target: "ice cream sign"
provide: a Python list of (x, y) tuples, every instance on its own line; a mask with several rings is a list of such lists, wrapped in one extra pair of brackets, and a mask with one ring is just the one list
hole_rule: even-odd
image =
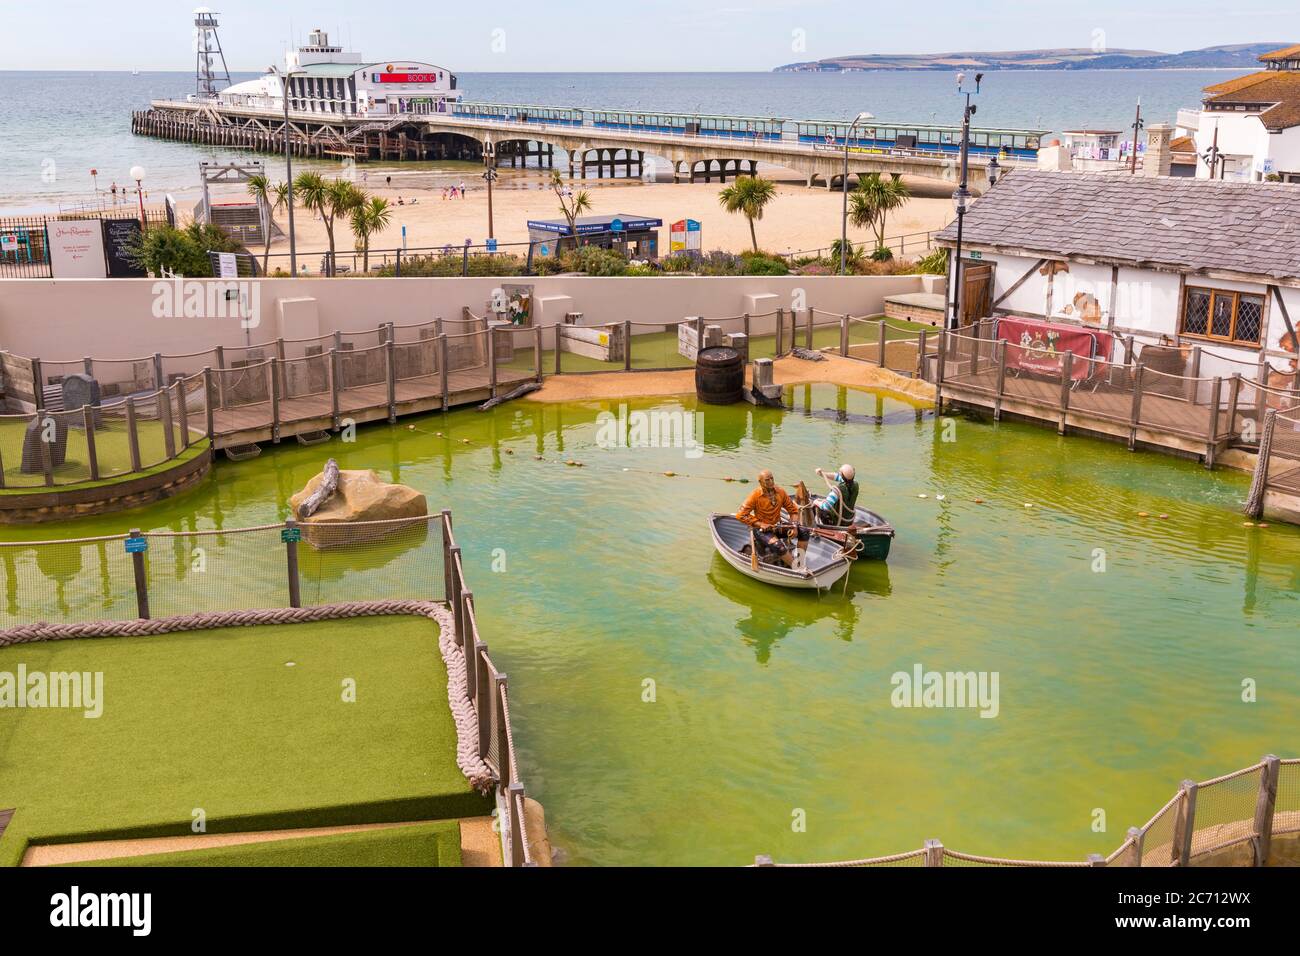
[(439, 82), (442, 78), (443, 74), (437, 71), (423, 72), (419, 66), (408, 66), (387, 64), (384, 72), (374, 74), (374, 80), (379, 83), (427, 84)]

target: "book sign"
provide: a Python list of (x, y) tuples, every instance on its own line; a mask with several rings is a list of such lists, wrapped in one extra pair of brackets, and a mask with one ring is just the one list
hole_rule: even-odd
[(49, 241), (49, 254), (53, 278), (106, 278), (106, 265), (102, 226), (100, 219), (51, 221), (47, 226)]
[(671, 224), (670, 229), (670, 253), (684, 252), (689, 253), (699, 253), (701, 249), (701, 223), (695, 220), (685, 219)]

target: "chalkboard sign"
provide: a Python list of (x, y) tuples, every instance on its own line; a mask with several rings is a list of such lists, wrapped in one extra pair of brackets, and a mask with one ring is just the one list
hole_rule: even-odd
[(140, 222), (133, 218), (102, 220), (105, 256), (107, 261), (109, 277), (143, 277), (147, 274), (144, 269), (132, 262), (128, 256), (128, 250), (138, 243), (141, 233)]

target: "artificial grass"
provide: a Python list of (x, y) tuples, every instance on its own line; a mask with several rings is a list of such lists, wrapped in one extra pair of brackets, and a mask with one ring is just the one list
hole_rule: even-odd
[(462, 866), (459, 825), (454, 820), (384, 829), (280, 840), (65, 864), (69, 866), (281, 867), (286, 866), (340, 867), (457, 867)]
[[(446, 696), (446, 671), (437, 647), (437, 625), (420, 617), (378, 617), (305, 624), (232, 628), (155, 636), (44, 642), (0, 648), (0, 670), (103, 672), (103, 715), (92, 720), (71, 709), (0, 709), (0, 807), (17, 809), (0, 842), (0, 866), (18, 863), (27, 844), (189, 834), (196, 809), (204, 812), (208, 833), (472, 817), (490, 813), (492, 803), (472, 790), (455, 764), (456, 735)], [(343, 702), (344, 680), (355, 681), (356, 702)]]
[[(52, 469), (56, 486), (61, 490), (106, 485), (167, 469), (201, 452), (208, 443), (193, 433), (195, 439), (189, 448), (182, 451), (179, 426), (174, 426), (175, 444), (178, 454), (176, 459), (166, 460), (165, 432), (159, 421), (142, 420), (138, 422), (137, 430), (142, 470), (132, 474), (128, 433), (124, 422), (109, 418), (102, 427), (95, 430), (96, 456), (101, 478), (94, 481), (90, 477), (88, 448), (83, 430), (69, 428), (64, 463)], [(28, 473), (22, 471), (22, 450), (27, 419), (0, 418), (0, 457), (3, 461), (4, 488), (0, 492), (27, 493), (44, 487), (44, 472)]]

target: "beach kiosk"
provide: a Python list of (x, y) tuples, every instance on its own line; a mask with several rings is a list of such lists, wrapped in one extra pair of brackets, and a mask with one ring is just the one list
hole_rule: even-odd
[(576, 235), (566, 219), (550, 220), (531, 220), (527, 223), (530, 241), (534, 244), (534, 256), (552, 257), (580, 245), (590, 245), (617, 250), (634, 259), (655, 259), (658, 254), (658, 228), (662, 226), (662, 219), (622, 214), (581, 217), (576, 218)]

